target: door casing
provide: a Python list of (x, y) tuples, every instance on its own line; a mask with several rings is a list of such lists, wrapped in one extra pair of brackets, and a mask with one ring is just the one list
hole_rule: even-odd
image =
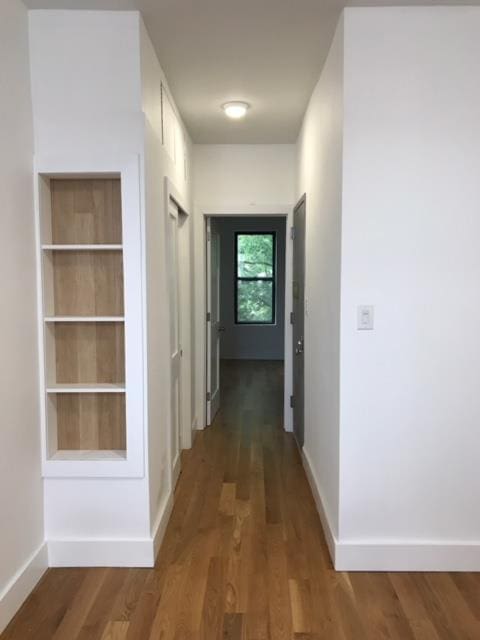
[[(193, 249), (193, 236), (190, 217), (182, 197), (169, 178), (164, 178), (166, 234), (168, 291), (169, 299), (169, 313), (172, 314), (172, 304), (176, 302), (177, 306), (178, 356), (172, 357), (172, 315), (169, 317), (170, 370), (169, 375), (170, 403), (168, 425), (169, 474), (171, 487), (174, 488), (180, 472), (180, 456), (181, 450), (190, 448), (192, 444), (192, 417), (193, 413), (192, 402), (192, 378), (193, 364), (191, 354), (191, 331), (194, 318), (192, 311), (193, 307), (192, 257)], [(171, 232), (172, 219), (175, 219), (175, 252), (176, 258), (172, 260), (171, 246), (168, 242)], [(178, 455), (176, 455), (174, 424), (178, 419)], [(172, 291), (172, 266), (176, 267), (176, 291)], [(173, 405), (173, 395), (178, 392), (178, 401), (177, 416)]]
[[(197, 387), (196, 395), (197, 416), (199, 417), (198, 428), (203, 429), (207, 423), (207, 377), (206, 373), (207, 341), (206, 319), (207, 307), (207, 263), (206, 259), (207, 231), (206, 220), (210, 217), (282, 217), (286, 217), (285, 294), (285, 337), (284, 412), (284, 430), (291, 432), (293, 428), (292, 410), (290, 406), (290, 397), (292, 393), (292, 356), (291, 352), (292, 334), (292, 328), (289, 322), (292, 296), (292, 243), (290, 237), (290, 230), (293, 223), (293, 204), (273, 205), (243, 205), (235, 206), (227, 205), (214, 208), (199, 206), (202, 215), (196, 217), (195, 237), (202, 238), (202, 242), (197, 245), (202, 249), (196, 254), (195, 271), (196, 304), (195, 309), (195, 339), (198, 346), (198, 359), (196, 363), (196, 380), (200, 381)], [(196, 275), (200, 272), (204, 274), (201, 279)]]
[(206, 371), (207, 379), (207, 411), (206, 424), (211, 425), (220, 406), (220, 238), (213, 219), (209, 218), (206, 220), (207, 230), (207, 315), (206, 319), (207, 347)]

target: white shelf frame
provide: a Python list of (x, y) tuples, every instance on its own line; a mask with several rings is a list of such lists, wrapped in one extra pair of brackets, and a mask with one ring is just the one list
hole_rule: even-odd
[(45, 323), (65, 323), (63, 322), (80, 323), (85, 322), (92, 323), (96, 323), (105, 322), (112, 323), (116, 322), (121, 323), (125, 322), (125, 316), (47, 316), (43, 318)]
[(48, 394), (67, 394), (108, 393), (126, 393), (126, 388), (124, 384), (118, 384), (110, 383), (101, 384), (67, 383), (63, 383), (59, 384), (49, 384), (45, 392)]
[(42, 244), (42, 250), (45, 251), (123, 251), (123, 244)]
[(51, 456), (50, 460), (66, 462), (77, 461), (84, 463), (90, 461), (106, 461), (118, 463), (120, 461), (125, 461), (126, 458), (125, 451), (119, 450), (59, 450)]
[[(42, 477), (92, 477), (145, 477), (145, 443), (144, 334), (144, 268), (142, 255), (144, 236), (140, 198), (141, 188), (140, 159), (138, 155), (122, 155), (81, 158), (71, 155), (59, 157), (35, 156), (34, 176), (37, 252), (37, 298), (39, 339), (39, 359), (42, 447)], [(43, 257), (47, 251), (67, 251), (102, 250), (122, 251), (124, 282), (124, 316), (60, 316), (44, 315)], [(42, 234), (44, 215), (50, 208), (50, 193), (48, 183), (50, 178), (106, 178), (120, 177), (122, 202), (122, 245), (57, 245), (46, 243)], [(56, 322), (123, 322), (125, 326), (125, 385), (84, 385), (47, 385), (45, 346), (48, 323)], [(52, 450), (49, 445), (48, 406), (58, 393), (124, 393), (126, 398), (126, 451), (76, 451)]]

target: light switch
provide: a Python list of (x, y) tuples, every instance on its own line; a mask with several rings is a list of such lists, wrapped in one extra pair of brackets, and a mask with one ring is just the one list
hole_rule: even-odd
[(357, 330), (372, 330), (374, 327), (374, 307), (367, 305), (362, 305), (357, 307)]

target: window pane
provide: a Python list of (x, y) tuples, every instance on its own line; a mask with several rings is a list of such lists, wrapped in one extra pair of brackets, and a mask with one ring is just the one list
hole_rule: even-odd
[(275, 237), (271, 234), (264, 234), (246, 235), (239, 234), (237, 237), (237, 249), (238, 253), (237, 260), (237, 277), (273, 277), (273, 257), (274, 249), (273, 242)]
[(270, 281), (260, 281), (238, 281), (237, 298), (237, 321), (247, 323), (273, 323), (273, 283)]

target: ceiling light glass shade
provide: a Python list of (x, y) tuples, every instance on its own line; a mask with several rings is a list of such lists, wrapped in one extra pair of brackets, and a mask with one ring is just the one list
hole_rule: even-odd
[(236, 101), (234, 102), (229, 102), (222, 105), (222, 108), (228, 117), (234, 119), (239, 119), (244, 117), (250, 105), (245, 102)]

